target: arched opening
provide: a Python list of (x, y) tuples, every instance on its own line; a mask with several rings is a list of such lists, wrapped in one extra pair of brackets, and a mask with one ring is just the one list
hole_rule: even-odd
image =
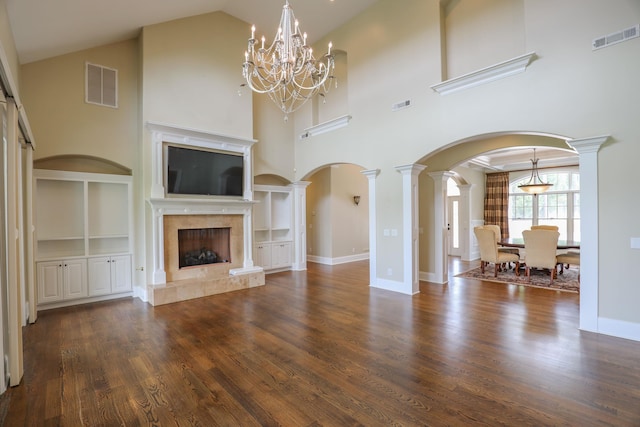
[(342, 163), (323, 166), (307, 174), (304, 180), (310, 183), (307, 189), (306, 220), (307, 226), (307, 259), (312, 262), (332, 265), (369, 259), (369, 195), (367, 178), (362, 174), (363, 168), (355, 164)]

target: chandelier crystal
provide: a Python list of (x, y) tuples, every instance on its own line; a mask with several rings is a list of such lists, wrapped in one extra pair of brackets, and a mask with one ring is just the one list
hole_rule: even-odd
[(252, 91), (262, 94), (267, 93), (272, 100), (285, 114), (286, 121), (288, 114), (294, 112), (315, 95), (319, 93), (323, 96), (329, 91), (335, 66), (333, 57), (331, 53), (332, 43), (328, 44), (328, 51), (319, 61), (315, 58), (311, 47), (307, 45), (307, 34), (301, 32), (299, 25), (287, 0), (283, 8), (280, 23), (274, 40), (270, 46), (265, 48), (265, 37), (262, 35), (260, 47), (255, 37), (255, 26), (252, 26), (251, 33), (243, 65), (243, 76), (247, 82), (241, 86), (248, 86)]
[(533, 159), (530, 159), (532, 163), (531, 177), (527, 183), (518, 186), (521, 190), (527, 193), (535, 195), (548, 191), (553, 185), (553, 184), (543, 182), (539, 176), (538, 168), (537, 166), (538, 160), (535, 154), (535, 147), (533, 150), (534, 154)]

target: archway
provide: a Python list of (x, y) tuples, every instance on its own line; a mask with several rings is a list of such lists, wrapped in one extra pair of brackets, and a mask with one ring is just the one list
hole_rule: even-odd
[[(421, 197), (430, 197), (436, 201), (446, 197), (446, 186), (436, 185), (439, 191), (426, 192), (426, 187), (432, 188), (433, 184), (428, 182), (429, 176), (438, 178), (445, 177), (449, 170), (464, 161), (485, 152), (501, 148), (529, 146), (540, 146), (553, 147), (579, 153), (580, 172), (582, 179), (581, 193), (583, 214), (582, 219), (582, 265), (587, 266), (588, 272), (583, 268), (580, 301), (580, 329), (598, 331), (598, 226), (597, 153), (601, 145), (607, 140), (609, 136), (581, 139), (571, 139), (563, 136), (537, 133), (516, 133), (506, 132), (486, 135), (479, 135), (455, 142), (422, 158), (418, 163), (438, 173), (421, 174), (420, 189)], [(445, 205), (435, 203), (436, 208), (429, 212), (420, 215), (420, 223), (425, 224), (430, 223), (432, 239), (421, 238), (420, 261), (424, 259), (424, 252), (431, 256), (430, 262), (435, 266), (443, 265), (445, 253), (444, 230), (446, 226), (443, 220), (446, 212), (437, 212)], [(446, 283), (448, 279), (446, 269), (432, 280), (437, 283)], [(433, 241), (431, 248), (426, 243)], [(406, 240), (412, 236), (405, 235)]]
[(303, 181), (310, 183), (307, 189), (306, 219), (307, 227), (307, 257), (309, 261), (323, 264), (332, 265), (370, 259), (370, 201), (367, 179), (363, 174), (364, 168), (358, 165), (349, 163), (337, 163), (322, 166), (306, 174)]

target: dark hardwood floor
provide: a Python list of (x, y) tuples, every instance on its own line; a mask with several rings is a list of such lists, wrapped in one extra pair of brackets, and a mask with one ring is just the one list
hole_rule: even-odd
[[(309, 263), (309, 272), (289, 272), (267, 275), (267, 286), (153, 308), (135, 298), (40, 312), (38, 322), (24, 329), (25, 375), (22, 384), (5, 392), (6, 426), (191, 426), (306, 426), (387, 425), (640, 426), (640, 343), (578, 331), (579, 295), (451, 277), (449, 285), (421, 284), (421, 293), (412, 297), (368, 287), (368, 263), (361, 262), (331, 267)], [(465, 270), (469, 265), (457, 262), (450, 265), (453, 271)]]

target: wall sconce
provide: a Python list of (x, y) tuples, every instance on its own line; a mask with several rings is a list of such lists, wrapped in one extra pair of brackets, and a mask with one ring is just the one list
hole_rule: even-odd
[(355, 204), (355, 205), (359, 205), (360, 200), (360, 196), (359, 195), (355, 195), (354, 197), (353, 195), (353, 200)]

